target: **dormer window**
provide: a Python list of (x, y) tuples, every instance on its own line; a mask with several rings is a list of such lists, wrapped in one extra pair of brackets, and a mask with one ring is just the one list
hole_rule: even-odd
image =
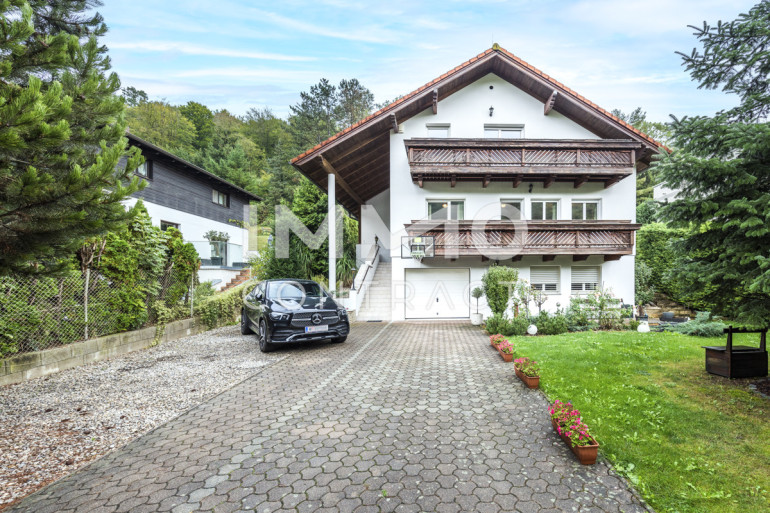
[(448, 138), (449, 136), (450, 124), (426, 124), (428, 138)]
[(505, 139), (521, 139), (524, 135), (524, 125), (484, 125), (484, 138)]

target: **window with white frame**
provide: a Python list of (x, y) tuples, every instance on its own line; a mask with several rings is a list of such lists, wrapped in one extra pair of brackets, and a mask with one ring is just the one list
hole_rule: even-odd
[(576, 266), (572, 268), (571, 287), (571, 291), (573, 294), (577, 294), (594, 291), (599, 288), (600, 278), (600, 268), (597, 266)]
[(556, 266), (548, 266), (536, 267), (534, 266), (530, 268), (530, 281), (532, 288), (548, 293), (559, 293), (559, 288), (560, 268)]
[(220, 206), (229, 207), (229, 195), (225, 193), (219, 191), (213, 188), (212, 193), (212, 201)]
[(599, 219), (599, 201), (572, 201), (572, 220), (595, 220)]
[(509, 139), (521, 139), (524, 135), (524, 129), (523, 125), (484, 125), (484, 138)]
[(161, 220), (160, 222), (160, 226), (161, 230), (165, 231), (170, 228), (174, 228), (178, 230), (180, 228), (180, 224), (172, 222)]
[(558, 220), (558, 201), (552, 200), (533, 200), (531, 203), (531, 216), (532, 220)]
[(464, 220), (464, 200), (430, 200), (427, 202), (428, 214), (428, 218), (434, 220)]
[(427, 131), (427, 137), (432, 138), (449, 138), (450, 124), (430, 124), (426, 125)]
[(143, 178), (148, 179), (152, 179), (152, 161), (145, 160), (142, 164), (139, 165), (135, 171), (135, 174)]
[(523, 200), (501, 200), (501, 219), (514, 221), (523, 219)]

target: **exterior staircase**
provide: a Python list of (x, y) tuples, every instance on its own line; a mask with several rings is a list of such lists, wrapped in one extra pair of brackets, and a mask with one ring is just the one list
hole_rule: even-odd
[(233, 288), (249, 280), (251, 276), (251, 272), (250, 268), (244, 268), (228, 283), (219, 291), (221, 292)]
[(364, 299), (362, 304), (356, 315), (356, 321), (390, 321), (392, 317), (392, 267), (391, 262), (380, 261), (378, 265), (372, 281), (365, 293)]

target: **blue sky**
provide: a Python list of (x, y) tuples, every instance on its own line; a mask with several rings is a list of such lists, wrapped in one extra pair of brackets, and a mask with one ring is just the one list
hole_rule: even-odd
[(107, 0), (100, 9), (110, 29), (106, 39), (114, 67), (125, 84), (145, 90), (152, 99), (165, 99), (174, 105), (193, 100), (240, 115), (252, 108), (268, 107), (284, 118), (290, 105), (299, 101), (299, 94), (324, 76), (334, 82), (355, 77), (372, 90), (378, 102), (407, 93), (497, 43), (607, 109), (619, 108), (627, 112), (640, 105), (651, 119), (665, 121), (669, 115), (708, 114), (734, 104), (736, 99), (718, 91), (700, 91), (683, 70), (677, 50), (688, 53), (697, 43), (688, 24), (699, 25), (704, 21), (731, 20), (756, 2), (737, 0), (614, 0), (544, 1), (446, 0), (436, 2), (391, 0), (379, 2), (336, 0), (255, 2), (242, 0)]

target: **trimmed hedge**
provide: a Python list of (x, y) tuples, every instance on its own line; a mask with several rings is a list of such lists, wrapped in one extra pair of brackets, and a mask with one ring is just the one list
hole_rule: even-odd
[(222, 326), (231, 325), (236, 323), (241, 311), (243, 304), (243, 299), (256, 283), (255, 281), (251, 280), (243, 284), (223, 292), (214, 295), (207, 298), (194, 308), (194, 316), (202, 322), (210, 329)]

